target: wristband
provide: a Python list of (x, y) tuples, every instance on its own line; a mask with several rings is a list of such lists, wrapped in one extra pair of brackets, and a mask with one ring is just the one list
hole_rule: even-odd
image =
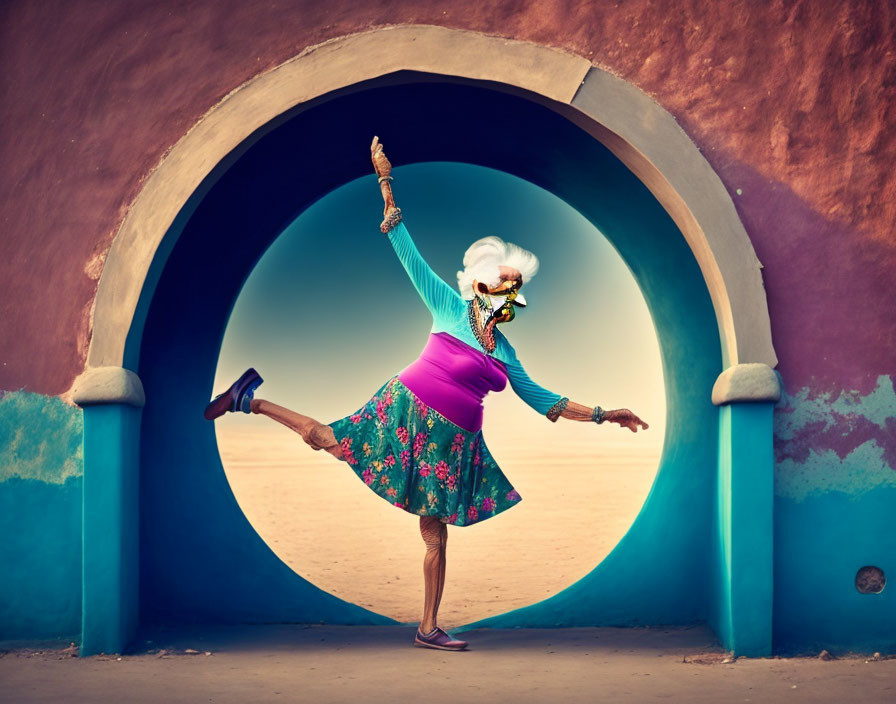
[(380, 226), (380, 229), (383, 234), (387, 234), (402, 220), (401, 211), (399, 208), (395, 207), (390, 211), (388, 215), (383, 221)]
[(546, 417), (552, 422), (556, 422), (566, 407), (569, 400), (568, 397), (562, 397), (550, 407), (546, 413)]

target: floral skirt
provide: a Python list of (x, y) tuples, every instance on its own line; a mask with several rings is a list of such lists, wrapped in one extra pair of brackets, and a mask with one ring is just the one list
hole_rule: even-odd
[(330, 423), (347, 463), (372, 491), (392, 504), (412, 514), (439, 517), (445, 523), (464, 526), (483, 521), (517, 504), (521, 499), (489, 452), (480, 430), (473, 432), (463, 429), (420, 400), (396, 375), (387, 381), (362, 408), (354, 414)]

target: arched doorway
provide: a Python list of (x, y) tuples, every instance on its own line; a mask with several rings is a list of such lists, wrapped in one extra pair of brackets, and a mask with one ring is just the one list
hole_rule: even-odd
[[(637, 90), (569, 55), (462, 32), (420, 27), (390, 30), (390, 52), (358, 53), (360, 37), (332, 43), (264, 76), (220, 104), (175, 148), (147, 185), (116, 239), (100, 284), (88, 369), (75, 396), (85, 407), (84, 652), (121, 647), (139, 618), (149, 621), (327, 621), (333, 623), (384, 623), (387, 619), (326, 594), (293, 573), (271, 553), (240, 513), (217, 459), (212, 430), (195, 411), (207, 401), (226, 318), (252, 264), (284, 226), (316, 198), (370, 169), (363, 149), (374, 127), (402, 163), (449, 160), (480, 164), (515, 174), (560, 196), (597, 225), (627, 261), (647, 300), (661, 343), (669, 418), (661, 469), (638, 519), (613, 552), (585, 578), (547, 600), (471, 626), (605, 625), (710, 622), (725, 643), (741, 652), (765, 652), (771, 645), (771, 405), (778, 390), (758, 263), (721, 184), (671, 118)], [(299, 101), (283, 105), (297, 69), (340, 77), (332, 91), (302, 87)], [(120, 600), (111, 607), (97, 597), (109, 577)], [(89, 510), (107, 504), (111, 490), (120, 498), (115, 511)], [(128, 511), (140, 510), (139, 532)], [(147, 403), (141, 414), (141, 379)]]

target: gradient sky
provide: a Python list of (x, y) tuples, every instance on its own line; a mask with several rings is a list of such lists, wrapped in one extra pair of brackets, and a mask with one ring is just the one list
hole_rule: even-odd
[[(534, 252), (540, 259), (539, 273), (522, 288), (528, 304), (511, 323), (500, 325), (530, 376), (542, 386), (583, 404), (631, 408), (652, 426), (636, 435), (615, 425), (600, 426), (561, 419), (554, 425), (526, 405), (510, 388), (486, 396), (483, 432), (490, 447), (563, 442), (598, 444), (604, 449), (660, 451), (666, 422), (663, 379), (657, 338), (645, 301), (626, 265), (600, 232), (573, 208), (546, 190), (500, 171), (458, 163), (432, 162), (394, 168), (393, 188), (407, 227), (424, 259), (455, 291), (465, 249), (478, 238), (494, 234)], [(217, 394), (252, 365), (266, 381), (255, 394), (328, 423), (358, 410), (386, 380), (416, 359), (426, 342), (433, 320), (407, 277), (386, 236), (379, 232), (383, 204), (374, 174), (343, 185), (307, 209), (274, 242), (251, 273), (235, 305), (223, 340), (214, 387)]]

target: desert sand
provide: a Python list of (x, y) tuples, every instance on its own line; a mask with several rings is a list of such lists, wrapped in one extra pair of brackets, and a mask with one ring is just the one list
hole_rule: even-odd
[[(610, 552), (631, 525), (644, 502), (657, 471), (660, 449), (639, 444), (630, 432), (617, 427), (599, 436), (575, 422), (553, 424), (536, 417), (534, 429), (517, 428), (530, 434), (524, 438), (484, 425), (483, 433), (490, 450), (523, 499), (518, 505), (481, 523), (465, 527), (449, 526), (446, 583), (438, 619), (441, 626), (449, 629), (545, 599), (585, 576)], [(424, 552), (418, 517), (395, 507), (373, 493), (345, 463), (324, 452), (313, 452), (295, 433), (259, 416), (247, 423), (230, 416), (217, 422), (218, 445), (228, 480), (241, 507), (253, 527), (286, 564), (321, 589), (404, 623), (420, 620), (423, 600), (422, 565)], [(599, 440), (611, 436), (616, 445)]]

